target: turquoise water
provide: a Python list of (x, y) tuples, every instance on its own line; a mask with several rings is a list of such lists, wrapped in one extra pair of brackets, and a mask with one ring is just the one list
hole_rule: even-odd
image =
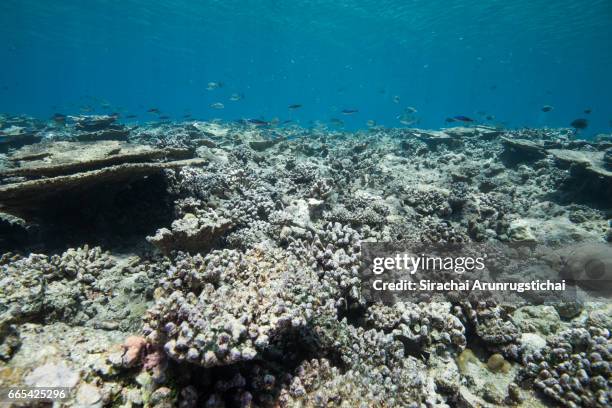
[[(46, 118), (54, 113), (113, 112), (138, 115), (137, 121), (156, 118), (145, 110), (155, 107), (177, 121), (188, 113), (199, 119), (279, 118), (306, 125), (340, 118), (349, 129), (365, 127), (368, 119), (385, 126), (404, 126), (397, 119), (408, 105), (419, 111), (409, 117), (420, 127), (442, 127), (447, 116), (462, 115), (505, 126), (565, 126), (578, 117), (590, 119), (586, 135), (610, 131), (612, 116), (612, 1), (604, 0), (513, 1), (443, 0), (271, 1), (225, 0), (221, 1), (3, 0), (0, 4), (0, 112), (23, 113)], [(208, 91), (208, 82), (220, 82), (224, 86)], [(541, 112), (543, 104), (555, 107), (551, 113)], [(358, 109), (357, 113), (343, 116), (342, 109)], [(239, 101), (229, 99), (234, 93), (245, 97)], [(288, 110), (290, 104), (302, 104), (302, 108)], [(222, 102), (223, 110), (209, 107)]]

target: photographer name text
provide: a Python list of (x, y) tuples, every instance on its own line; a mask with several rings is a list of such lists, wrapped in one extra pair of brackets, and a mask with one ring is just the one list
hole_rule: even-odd
[(388, 282), (381, 279), (377, 279), (372, 282), (373, 289), (377, 291), (429, 291), (427, 292), (441, 291), (445, 292), (450, 291), (511, 291), (521, 293), (529, 291), (565, 291), (565, 280), (558, 281), (544, 280), (535, 280), (527, 282), (486, 282), (478, 280), (464, 280), (460, 281), (452, 280), (445, 282), (437, 282), (425, 279), (414, 281), (404, 279)]

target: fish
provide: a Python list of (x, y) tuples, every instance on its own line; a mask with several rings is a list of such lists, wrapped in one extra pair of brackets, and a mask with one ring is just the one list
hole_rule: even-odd
[(400, 123), (404, 125), (409, 126), (413, 125), (419, 122), (419, 120), (418, 119), (408, 115), (400, 115), (398, 118)]
[(165, 120), (170, 119), (170, 116), (164, 115), (160, 116), (159, 117), (160, 120)]
[(232, 101), (239, 101), (243, 99), (245, 95), (237, 93), (233, 93), (230, 97), (229, 100)]
[(542, 112), (549, 112), (553, 110), (554, 109), (553, 106), (548, 105), (544, 105), (541, 109)]
[(453, 117), (453, 118), (458, 121), (465, 122), (474, 122), (474, 120), (473, 119), (466, 116), (460, 115), (456, 116)]
[(456, 122), (456, 119), (451, 117), (449, 117), (445, 119), (445, 123), (451, 123)]
[(210, 91), (216, 89), (224, 87), (222, 82), (208, 82), (206, 89)]
[(138, 116), (134, 114), (131, 114), (124, 117), (127, 119), (133, 119), (138, 117)]
[(295, 110), (300, 108), (303, 106), (300, 104), (292, 104), (288, 106), (288, 109)]
[(65, 124), (66, 120), (66, 115), (58, 113), (55, 113), (51, 118), (55, 123), (60, 124)]
[(337, 126), (343, 126), (344, 124), (345, 123), (341, 120), (337, 118), (331, 118), (330, 121), (331, 124)]
[(487, 115), (485, 118), (486, 120), (491, 121), (495, 120), (495, 116), (493, 115)]
[(590, 114), (592, 111), (592, 109), (588, 108), (589, 109), (585, 109), (584, 112), (586, 114)]
[(358, 112), (358, 109), (344, 109), (340, 112), (345, 115), (350, 115)]
[(269, 122), (259, 119), (248, 119), (245, 121), (249, 124), (256, 126), (269, 126), (270, 124)]
[(579, 118), (574, 120), (569, 125), (577, 130), (583, 130), (587, 128), (588, 126), (588, 120), (583, 118)]
[(394, 97), (393, 95), (392, 101), (397, 104), (401, 103), (400, 102), (400, 96), (396, 95)]
[(409, 106), (404, 109), (405, 112), (410, 113), (414, 113), (418, 112), (416, 108)]
[(209, 105), (210, 108), (217, 109), (219, 110), (224, 108), (224, 104), (220, 102), (216, 102)]
[(376, 126), (376, 121), (371, 119), (367, 121), (366, 124), (368, 127), (372, 127)]
[(192, 114), (186, 114), (181, 117), (185, 118), (191, 118), (192, 116)]
[(157, 108), (151, 108), (146, 111), (148, 113), (154, 113), (159, 114), (160, 112), (161, 111)]

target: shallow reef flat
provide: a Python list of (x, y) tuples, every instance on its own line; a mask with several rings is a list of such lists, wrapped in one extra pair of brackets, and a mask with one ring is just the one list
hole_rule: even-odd
[[(612, 306), (608, 298), (592, 291), (594, 278), (585, 264), (597, 259), (597, 286), (612, 283), (612, 225), (612, 136), (602, 135), (591, 141), (577, 140), (569, 129), (500, 129), (476, 126), (436, 130), (375, 128), (353, 133), (322, 129), (260, 127), (224, 122), (191, 122), (124, 126), (106, 117), (80, 117), (72, 125), (48, 127), (26, 118), (13, 118), (11, 138), (1, 139), (0, 169), (0, 386), (63, 386), (73, 388), (66, 406), (91, 407), (476, 407), (499, 406), (534, 407), (608, 407), (612, 402)], [(358, 271), (363, 260), (362, 245), (367, 242), (394, 242), (405, 240), (427, 243), (495, 243), (556, 248), (572, 247), (576, 254), (557, 273), (579, 282), (574, 299), (547, 304), (464, 297), (446, 301), (378, 303), (365, 300)]]

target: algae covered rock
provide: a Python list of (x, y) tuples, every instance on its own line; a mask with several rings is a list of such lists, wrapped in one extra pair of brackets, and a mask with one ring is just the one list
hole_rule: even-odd
[(157, 247), (163, 253), (168, 254), (174, 250), (181, 250), (191, 252), (197, 252), (204, 251), (211, 248), (217, 244), (219, 239), (233, 226), (233, 222), (212, 212), (205, 214), (196, 215), (189, 213), (182, 218), (172, 222), (171, 229), (163, 228), (159, 229), (154, 236), (147, 237), (147, 240)]
[(609, 201), (612, 197), (612, 172), (608, 161), (609, 153), (598, 151), (582, 151), (563, 149), (551, 149), (546, 151), (553, 156), (555, 160), (561, 167), (569, 169), (570, 177), (566, 184), (565, 189), (571, 191), (576, 195), (599, 200), (605, 200)]
[(0, 152), (6, 151), (9, 148), (14, 148), (39, 142), (42, 138), (35, 129), (30, 129), (20, 126), (13, 125), (11, 126), (0, 130)]
[(523, 243), (536, 242), (536, 238), (532, 231), (531, 226), (529, 222), (525, 220), (517, 220), (510, 223), (508, 234), (511, 240), (517, 242)]
[(201, 164), (203, 160), (166, 160), (169, 158), (186, 154), (175, 150), (165, 150), (113, 141), (91, 143), (81, 142), (57, 142), (27, 146), (8, 156), (11, 166), (0, 172), (0, 180), (5, 180), (0, 186), (0, 207), (3, 211), (14, 214), (27, 214), (44, 206), (47, 201), (57, 199), (58, 195), (69, 194), (77, 197), (100, 185), (126, 183), (157, 173), (164, 169)]
[(115, 123), (119, 116), (113, 115), (83, 115), (81, 116), (69, 116), (68, 118), (75, 122), (75, 127), (77, 130), (96, 131), (105, 129)]

